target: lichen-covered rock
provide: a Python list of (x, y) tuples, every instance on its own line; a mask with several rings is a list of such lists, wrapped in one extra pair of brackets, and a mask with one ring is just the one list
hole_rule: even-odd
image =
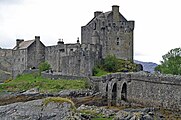
[[(63, 103), (61, 103), (51, 102), (46, 105), (43, 104), (43, 99), (38, 99), (40, 100), (35, 100), (27, 102), (21, 102), (7, 105), (3, 106), (0, 106), (0, 118), (3, 120), (48, 120), (46, 119), (53, 120), (67, 120), (67, 118), (73, 118), (74, 116), (74, 112), (72, 109), (70, 104), (65, 102)], [(81, 119), (80, 118), (79, 116), (75, 115), (76, 118), (77, 116), (77, 120)]]
[(117, 112), (115, 117), (114, 120), (154, 120), (154, 119), (158, 120), (162, 120), (163, 119), (159, 117), (161, 116), (157, 114), (155, 114), (156, 112), (154, 108), (149, 108), (137, 109), (133, 109), (129, 108), (131, 109), (120, 110), (122, 111)]

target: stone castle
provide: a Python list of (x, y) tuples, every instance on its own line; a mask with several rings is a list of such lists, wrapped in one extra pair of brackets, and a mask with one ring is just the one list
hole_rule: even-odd
[[(64, 75), (83, 76), (87, 76), (92, 75), (92, 69), (96, 63), (109, 54), (114, 54), (118, 58), (133, 61), (133, 39), (134, 21), (127, 21), (125, 17), (119, 12), (119, 6), (113, 4), (112, 11), (106, 12), (105, 13), (98, 11), (94, 12), (94, 16), (92, 20), (86, 25), (81, 27), (81, 44), (78, 38), (77, 42), (73, 44), (64, 44), (63, 40), (58, 40), (57, 45), (51, 46), (45, 46), (40, 40), (40, 36), (35, 36), (35, 39), (31, 40), (17, 39), (16, 42), (16, 46), (10, 51), (12, 56), (12, 73), (14, 77), (23, 72), (24, 70), (29, 69), (38, 68), (39, 63), (46, 61), (50, 64), (53, 71), (60, 74)], [(5, 49), (1, 49), (1, 51)]]
[[(72, 80), (76, 77), (87, 77), (93, 84), (93, 89), (101, 93), (106, 98), (108, 103), (112, 105), (120, 105), (126, 103), (122, 101), (126, 101), (130, 103), (130, 105), (133, 103), (159, 108), (164, 108), (172, 110), (181, 111), (181, 76), (152, 74), (138, 72), (132, 73), (114, 73), (99, 77), (92, 76), (92, 69), (96, 63), (103, 59), (106, 55), (113, 54), (118, 58), (133, 61), (133, 39), (134, 21), (128, 21), (123, 17), (119, 11), (119, 6), (112, 6), (112, 11), (103, 13), (98, 11), (94, 13), (94, 18), (86, 25), (81, 27), (81, 44), (78, 38), (77, 42), (73, 44), (66, 44), (61, 40), (57, 41), (57, 45), (51, 46), (45, 46), (40, 40), (40, 36), (35, 36), (35, 39), (31, 40), (27, 40), (19, 39), (16, 40), (16, 46), (12, 49), (0, 49), (0, 69), (5, 69), (2, 65), (9, 63), (6, 71), (11, 71), (13, 76), (16, 77), (17, 75), (22, 73), (26, 70), (32, 69), (36, 69), (41, 62), (47, 61), (51, 66), (54, 74), (46, 73), (42, 73), (42, 76), (49, 77), (52, 79), (56, 79), (62, 77), (73, 77)], [(4, 63), (1, 61), (5, 61)]]

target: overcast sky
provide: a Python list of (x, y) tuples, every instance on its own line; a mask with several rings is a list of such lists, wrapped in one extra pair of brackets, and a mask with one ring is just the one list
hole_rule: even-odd
[(166, 54), (169, 50), (177, 47), (181, 47), (181, 13), (180, 15), (181, 7), (181, 0), (0, 0), (0, 48), (12, 48), (15, 46), (15, 42), (18, 38), (27, 40), (34, 39), (34, 36), (38, 35), (41, 37), (41, 41), (47, 46), (56, 44), (59, 38), (63, 38), (65, 43), (72, 43), (76, 42), (77, 38), (81, 36), (81, 27), (87, 24), (93, 17), (95, 11), (102, 11), (104, 12), (111, 11), (113, 5), (120, 5), (120, 12), (125, 16), (127, 20), (135, 20), (134, 39), (134, 59), (142, 61), (147, 61), (159, 63), (160, 60), (162, 60), (162, 55)]

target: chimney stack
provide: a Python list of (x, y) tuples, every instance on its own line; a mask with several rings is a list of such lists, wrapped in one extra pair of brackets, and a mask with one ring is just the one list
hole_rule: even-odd
[(35, 36), (35, 41), (40, 41), (40, 36)]
[(94, 12), (94, 17), (96, 17), (102, 13), (101, 11), (98, 11)]
[(120, 21), (119, 12), (119, 6), (115, 5), (113, 5), (112, 8), (113, 18), (113, 22), (117, 23), (118, 22)]
[(19, 47), (20, 43), (24, 41), (24, 39), (16, 39), (16, 46)]

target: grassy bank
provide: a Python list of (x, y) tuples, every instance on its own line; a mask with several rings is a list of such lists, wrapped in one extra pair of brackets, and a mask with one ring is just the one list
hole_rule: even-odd
[(11, 80), (7, 81), (3, 84), (0, 85), (0, 92), (4, 91), (13, 92), (17, 92), (24, 91), (28, 90), (32, 88), (37, 88), (43, 93), (47, 92), (51, 92), (51, 93), (60, 91), (66, 89), (85, 89), (87, 83), (85, 79), (79, 80), (52, 80), (43, 78), (40, 76), (35, 75), (31, 74), (24, 74), (26, 75), (21, 75), (16, 78), (15, 80)]

